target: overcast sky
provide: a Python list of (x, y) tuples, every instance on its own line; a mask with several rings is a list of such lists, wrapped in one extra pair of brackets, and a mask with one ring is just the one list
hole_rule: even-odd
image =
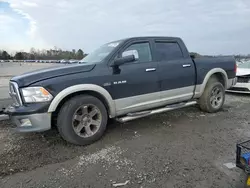
[(24, 50), (29, 51), (31, 47), (40, 48), (49, 48), (55, 46), (65, 49), (75, 49), (82, 48), (85, 52), (89, 52), (100, 45), (110, 41), (133, 36), (151, 35), (172, 36), (177, 36), (183, 39), (190, 51), (195, 51), (202, 54), (250, 54), (250, 0), (6, 0), (0, 1), (0, 49), (17, 50)]

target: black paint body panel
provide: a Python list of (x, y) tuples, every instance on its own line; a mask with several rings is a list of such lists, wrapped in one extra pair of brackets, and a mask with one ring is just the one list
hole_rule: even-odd
[[(139, 37), (137, 38), (133, 38), (125, 39), (106, 57), (102, 63), (91, 65), (86, 65), (82, 64), (78, 65), (66, 65), (63, 67), (59, 67), (40, 70), (28, 73), (12, 78), (11, 80), (18, 83), (20, 88), (30, 86), (41, 86), (45, 88), (54, 96), (55, 96), (65, 88), (79, 84), (93, 84), (98, 85), (106, 89), (110, 94), (114, 100), (117, 99), (134, 96), (156, 92), (184, 87), (202, 83), (206, 74), (213, 68), (221, 68), (226, 71), (229, 79), (235, 77), (234, 67), (235, 65), (235, 61), (233, 57), (228, 57), (208, 58), (204, 57), (193, 59), (191, 58), (185, 45), (180, 38), (168, 37)], [(152, 61), (144, 63), (128, 63), (121, 66), (119, 68), (111, 67), (115, 57), (119, 57), (124, 49), (131, 44), (143, 41), (149, 41), (152, 54)], [(183, 55), (182, 59), (163, 62), (156, 62), (157, 57), (155, 53), (154, 44), (156, 40), (160, 40), (176, 42), (180, 45)], [(125, 84), (116, 85), (112, 84), (117, 81), (122, 81), (126, 80)], [(152, 72), (146, 72), (146, 68), (156, 68), (156, 71)], [(190, 68), (183, 68), (182, 64), (191, 64)]]
[(227, 74), (229, 80), (230, 79), (235, 78), (236, 75), (235, 70), (235, 61), (234, 57), (226, 56), (222, 57), (211, 57), (205, 58), (207, 57), (195, 58), (194, 60), (196, 67), (197, 71), (197, 84), (202, 84), (203, 81), (206, 75), (211, 69), (216, 68), (220, 68), (224, 70)]
[(23, 87), (29, 86), (29, 85), (42, 80), (47, 80), (56, 77), (64, 76), (72, 74), (74, 74), (91, 71), (94, 67), (96, 65), (88, 65), (79, 64), (75, 65), (66, 65), (58, 67), (52, 67), (38, 70), (30, 72), (25, 73), (21, 75), (15, 77), (10, 80), (13, 81), (17, 82), (20, 88)]

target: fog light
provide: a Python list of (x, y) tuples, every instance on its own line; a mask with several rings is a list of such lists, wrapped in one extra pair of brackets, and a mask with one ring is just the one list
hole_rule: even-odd
[(21, 124), (21, 127), (27, 127), (32, 126), (32, 125), (29, 119), (22, 119), (20, 120)]

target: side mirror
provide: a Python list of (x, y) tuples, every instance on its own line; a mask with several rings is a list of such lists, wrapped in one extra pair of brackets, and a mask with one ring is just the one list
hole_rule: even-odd
[(120, 58), (115, 59), (114, 62), (113, 66), (119, 66), (126, 63), (132, 62), (138, 60), (139, 56), (137, 50), (127, 50), (129, 51), (125, 51), (122, 53), (122, 57)]
[(130, 55), (134, 55), (136, 61), (137, 60), (139, 59), (139, 55), (137, 50), (127, 50), (129, 51), (125, 51), (122, 53), (122, 57), (125, 57)]
[(127, 56), (115, 59), (114, 62), (113, 66), (114, 65), (115, 66), (119, 66), (123, 64), (135, 61), (135, 59), (134, 55), (131, 55)]

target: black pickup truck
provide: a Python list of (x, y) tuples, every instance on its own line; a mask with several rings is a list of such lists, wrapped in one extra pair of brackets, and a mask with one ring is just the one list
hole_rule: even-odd
[(124, 122), (139, 118), (188, 106), (198, 104), (203, 111), (211, 113), (219, 111), (223, 106), (225, 98), (225, 89), (229, 88), (236, 83), (236, 63), (234, 57), (223, 57), (211, 58), (203, 57), (197, 58), (191, 57), (181, 38), (169, 37), (137, 37), (112, 42), (105, 44), (79, 62), (79, 64), (40, 70), (13, 77), (10, 82), (10, 94), (15, 103), (5, 110), (20, 132), (35, 132), (48, 130), (53, 126), (57, 126), (59, 132), (63, 138), (69, 142), (80, 145), (90, 144), (99, 139), (104, 134), (108, 119), (115, 119), (120, 122)]

